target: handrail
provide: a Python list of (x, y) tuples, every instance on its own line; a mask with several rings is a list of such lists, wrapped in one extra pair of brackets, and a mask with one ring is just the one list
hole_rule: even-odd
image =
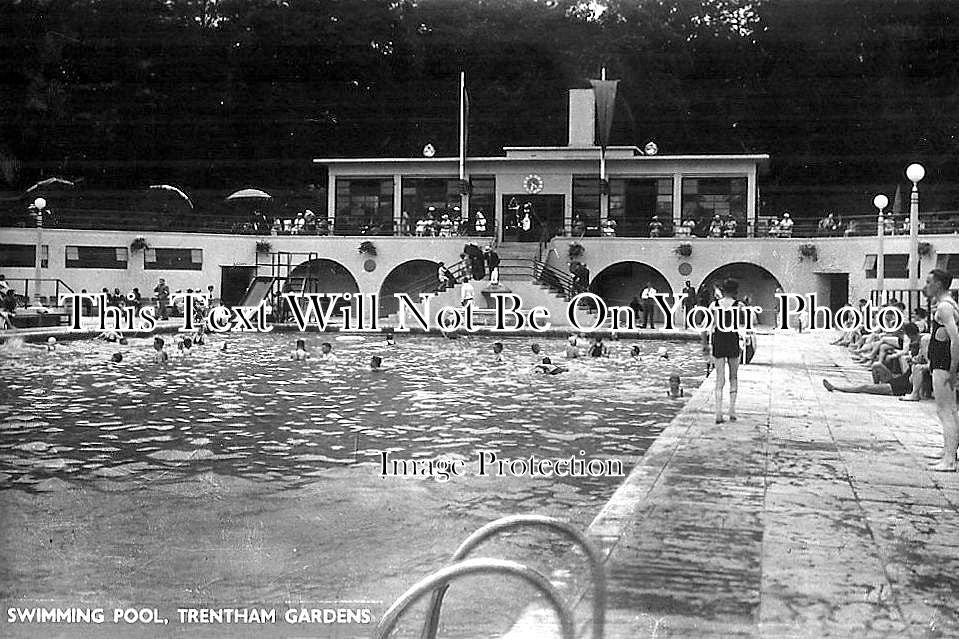
[(518, 577), (531, 585), (543, 595), (558, 616), (563, 639), (575, 639), (573, 623), (570, 613), (547, 578), (535, 570), (517, 562), (497, 559), (479, 558), (465, 560), (439, 570), (416, 583), (400, 596), (384, 614), (372, 635), (373, 639), (386, 639), (393, 630), (402, 614), (428, 593), (448, 584), (457, 578), (465, 576), (496, 574)]
[[(498, 534), (522, 527), (543, 527), (562, 534), (583, 550), (589, 564), (593, 582), (593, 624), (592, 635), (593, 639), (602, 639), (604, 633), (606, 602), (606, 580), (600, 553), (585, 535), (569, 524), (553, 517), (538, 515), (515, 515), (501, 518), (482, 526), (467, 538), (452, 555), (451, 562), (460, 562), (479, 545)], [(446, 591), (450, 588), (448, 584), (438, 587), (433, 593), (426, 624), (424, 626), (423, 639), (435, 639), (438, 630), (442, 604)]]

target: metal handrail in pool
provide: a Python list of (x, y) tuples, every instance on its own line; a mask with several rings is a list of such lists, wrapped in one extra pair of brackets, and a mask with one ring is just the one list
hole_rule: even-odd
[[(498, 534), (524, 527), (541, 527), (560, 533), (582, 549), (588, 561), (593, 582), (594, 595), (593, 600), (593, 639), (602, 639), (604, 633), (606, 601), (606, 581), (600, 553), (585, 535), (569, 524), (553, 517), (538, 515), (515, 515), (501, 518), (485, 525), (477, 530), (466, 539), (453, 554), (451, 558), (453, 562), (463, 561), (469, 553), (485, 541)], [(435, 639), (438, 629), (443, 599), (449, 586), (444, 584), (434, 591), (422, 637), (426, 639)]]
[(477, 575), (502, 575), (518, 577), (531, 585), (543, 595), (556, 613), (559, 619), (563, 639), (575, 639), (571, 614), (547, 578), (535, 570), (517, 562), (497, 559), (477, 558), (462, 561), (439, 570), (418, 582), (401, 595), (385, 613), (373, 633), (373, 639), (386, 639), (393, 630), (402, 614), (429, 592), (446, 586), (456, 578)]

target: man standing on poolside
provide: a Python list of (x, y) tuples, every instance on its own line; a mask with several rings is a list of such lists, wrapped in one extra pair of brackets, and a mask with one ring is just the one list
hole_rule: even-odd
[(956, 375), (959, 364), (959, 328), (957, 322), (959, 310), (950, 293), (952, 276), (944, 270), (934, 268), (927, 277), (923, 293), (935, 304), (931, 325), (931, 337), (928, 349), (929, 368), (931, 373), (937, 415), (943, 430), (944, 444), (940, 460), (928, 467), (933, 471), (948, 472), (957, 470), (957, 449), (959, 445), (959, 424), (955, 396)]
[(170, 295), (170, 290), (164, 279), (160, 277), (158, 285), (153, 289), (156, 294), (159, 319), (164, 320), (168, 320), (168, 314), (167, 307)]
[(655, 329), (655, 300), (656, 290), (651, 283), (647, 283), (640, 296), (642, 301), (644, 314), (642, 328), (646, 328)]

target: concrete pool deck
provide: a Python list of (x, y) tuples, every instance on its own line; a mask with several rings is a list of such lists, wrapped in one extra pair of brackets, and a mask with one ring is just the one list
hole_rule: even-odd
[[(892, 397), (828, 393), (820, 379), (869, 383), (869, 372), (851, 361), (845, 349), (828, 345), (828, 334), (761, 335), (755, 362), (740, 369), (738, 422), (713, 423), (713, 379), (707, 379), (595, 519), (588, 531), (603, 552), (609, 584), (606, 637), (959, 637), (959, 473), (927, 472), (928, 455), (938, 454), (942, 441), (932, 402), (904, 403)], [(514, 627), (508, 637), (541, 637), (553, 623), (551, 613), (533, 608)], [(588, 636), (589, 600), (581, 594), (574, 612), (581, 636)], [(566, 589), (582, 593), (586, 584), (572, 583)]]

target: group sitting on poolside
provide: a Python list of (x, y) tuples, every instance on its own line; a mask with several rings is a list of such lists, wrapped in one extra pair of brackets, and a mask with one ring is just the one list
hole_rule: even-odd
[[(923, 311), (914, 313), (916, 321), (904, 325), (901, 330), (886, 333), (879, 329), (870, 332), (863, 330), (846, 333), (832, 344), (847, 346), (855, 361), (869, 367), (873, 377), (873, 384), (839, 385), (823, 378), (823, 385), (829, 391), (899, 396), (902, 401), (917, 401), (929, 397), (935, 401), (937, 417), (943, 430), (943, 448), (940, 454), (931, 456), (936, 461), (927, 468), (932, 471), (949, 472), (958, 470), (957, 453), (959, 446), (959, 415), (956, 404), (957, 374), (959, 367), (959, 308), (951, 293), (952, 275), (940, 269), (929, 271), (923, 291), (934, 308), (931, 317)], [(901, 303), (893, 303), (901, 312), (906, 309)], [(925, 335), (927, 317), (929, 333)]]

